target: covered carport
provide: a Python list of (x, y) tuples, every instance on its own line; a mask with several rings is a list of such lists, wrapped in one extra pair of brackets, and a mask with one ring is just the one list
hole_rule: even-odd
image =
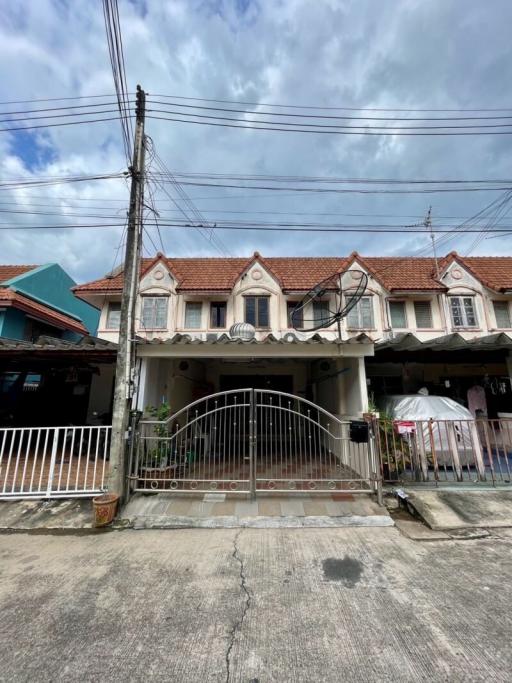
[(46, 336), (41, 336), (33, 342), (0, 338), (0, 426), (14, 426), (29, 427), (34, 426), (98, 424), (99, 419), (104, 424), (110, 424), (117, 345), (94, 337), (85, 337), (75, 343)]
[(374, 357), (366, 358), (366, 371), (369, 383), (369, 389), (376, 398), (383, 395), (416, 393), (424, 387), (433, 395), (447, 396), (472, 409), (472, 394), (481, 396), (478, 410), (483, 410), (485, 417), (494, 418), (512, 411), (511, 371), (512, 367), (512, 337), (506, 333), (497, 333), (469, 339), (458, 333), (444, 335), (424, 342), (411, 333), (404, 333), (376, 343)]

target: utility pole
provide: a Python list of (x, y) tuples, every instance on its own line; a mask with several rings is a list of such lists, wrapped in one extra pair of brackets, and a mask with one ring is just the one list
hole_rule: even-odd
[(133, 376), (135, 356), (135, 307), (138, 289), (140, 244), (141, 240), (144, 185), (144, 154), (145, 92), (137, 84), (136, 105), (136, 122), (132, 165), (130, 169), (131, 179), (130, 199), (124, 265), (124, 277), (116, 368), (110, 453), (110, 470), (108, 478), (108, 491), (123, 496), (126, 484), (126, 453), (128, 424), (133, 392)]
[(432, 225), (431, 213), (432, 207), (430, 206), (425, 219), (424, 224), (425, 227), (429, 232), (432, 244), (434, 260), (435, 262), (435, 267), (436, 277), (439, 281), (440, 276), (439, 267), (436, 251), (435, 240)]

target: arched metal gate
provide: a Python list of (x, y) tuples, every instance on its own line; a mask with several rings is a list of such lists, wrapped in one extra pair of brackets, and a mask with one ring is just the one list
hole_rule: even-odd
[(300, 397), (281, 392), (248, 388), (214, 394), (190, 404), (165, 421), (143, 420), (139, 422), (129, 469), (131, 491), (244, 492), (253, 493), (260, 491), (330, 491), (368, 491), (374, 488), (377, 468), (372, 451), (367, 443), (357, 444), (349, 440), (349, 422), (339, 419), (319, 406)]

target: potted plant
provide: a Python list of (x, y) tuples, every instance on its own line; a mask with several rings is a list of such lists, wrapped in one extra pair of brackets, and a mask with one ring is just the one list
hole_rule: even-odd
[(146, 415), (158, 422), (153, 427), (153, 436), (147, 439), (148, 447), (143, 456), (141, 468), (141, 473), (144, 479), (152, 479), (150, 480), (172, 478), (174, 470), (176, 469), (176, 463), (172, 461), (172, 445), (166, 422), (170, 415), (171, 409), (168, 403), (164, 402), (158, 406), (147, 406), (145, 410)]
[(395, 421), (389, 415), (383, 414), (378, 422), (379, 436), (379, 443), (381, 455), (382, 469), (382, 475), (384, 480), (391, 481), (395, 481), (399, 479), (399, 475), (411, 464), (410, 447), (402, 436), (396, 434), (395, 429)]

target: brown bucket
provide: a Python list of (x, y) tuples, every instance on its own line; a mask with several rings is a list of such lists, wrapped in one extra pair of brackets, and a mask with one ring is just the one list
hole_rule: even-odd
[(93, 501), (94, 517), (95, 527), (104, 527), (110, 524), (113, 520), (116, 514), (118, 502), (119, 502), (119, 495), (112, 493), (108, 493), (95, 497)]

